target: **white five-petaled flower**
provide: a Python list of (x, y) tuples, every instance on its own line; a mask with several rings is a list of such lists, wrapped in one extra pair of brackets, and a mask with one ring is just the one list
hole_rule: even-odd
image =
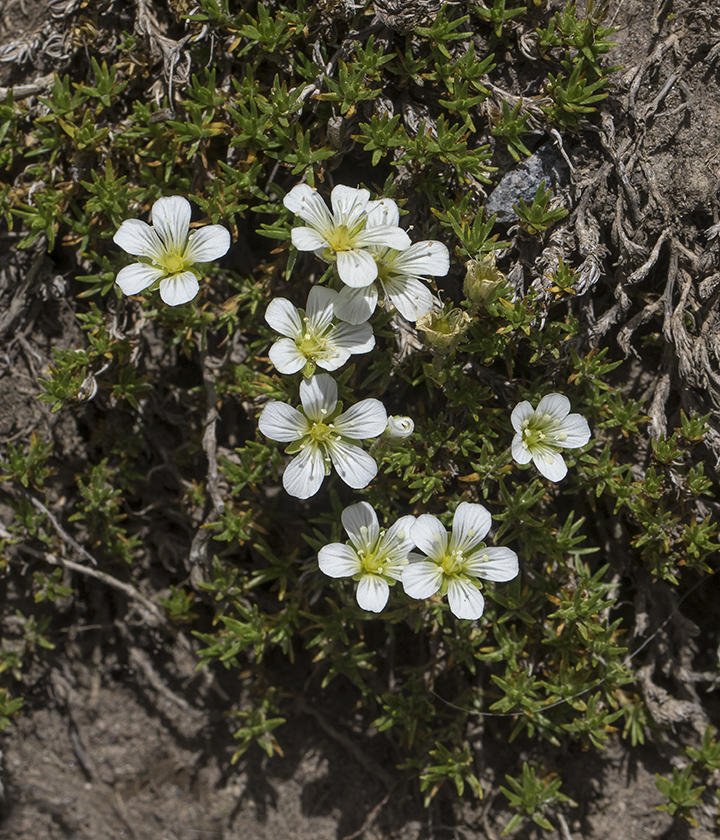
[(408, 438), (413, 433), (415, 426), (414, 421), (408, 416), (393, 415), (388, 417), (386, 433), (388, 437), (399, 440)]
[(299, 310), (289, 301), (284, 298), (277, 298), (271, 301), (265, 312), (265, 319), (270, 326), (284, 337), (273, 344), (269, 352), (269, 358), (280, 373), (293, 374), (304, 369), (306, 377), (312, 375), (316, 365), (328, 371), (333, 371), (341, 367), (351, 355), (369, 352), (376, 345), (371, 324), (352, 325), (342, 322), (333, 324), (333, 306), (338, 296), (338, 292), (315, 285), (310, 291), (305, 311)]
[(301, 411), (279, 401), (268, 402), (259, 418), (259, 428), (269, 439), (293, 444), (287, 450), (290, 454), (299, 453), (288, 465), (283, 476), (283, 485), (290, 495), (303, 499), (313, 496), (319, 489), (332, 465), (346, 484), (355, 489), (365, 488), (377, 473), (377, 463), (356, 443), (360, 440), (377, 437), (386, 429), (387, 413), (381, 402), (375, 399), (362, 400), (344, 412), (338, 414), (338, 391), (336, 382), (327, 374), (318, 374), (302, 382), (300, 386)]
[[(375, 260), (378, 268), (377, 278), (387, 298), (403, 317), (414, 322), (432, 309), (433, 299), (431, 291), (420, 279), (427, 276), (443, 276), (447, 274), (450, 264), (448, 247), (438, 241), (428, 240), (415, 243), (402, 251), (386, 246), (370, 246), (369, 252)], [(367, 320), (375, 310), (378, 299), (378, 286), (374, 283), (360, 288), (343, 287), (335, 307), (335, 313), (338, 318), (356, 324)], [(397, 226), (399, 222), (399, 211), (396, 203), (390, 199), (382, 199), (368, 204), (367, 230), (377, 227)]]
[(491, 515), (482, 505), (464, 502), (455, 510), (451, 535), (436, 517), (428, 514), (419, 516), (412, 530), (412, 537), (416, 544), (427, 556), (410, 553), (410, 564), (403, 570), (402, 581), (406, 594), (417, 599), (427, 598), (439, 591), (441, 595), (447, 593), (451, 611), (460, 619), (478, 619), (484, 611), (484, 599), (479, 590), (480, 579), (495, 581), (509, 581), (518, 575), (518, 559), (515, 552), (505, 547), (486, 547), (483, 541), (491, 526)]
[(411, 532), (416, 517), (409, 515), (401, 517), (386, 531), (380, 529), (376, 513), (367, 502), (360, 502), (345, 509), (342, 514), (342, 523), (349, 537), (349, 543), (333, 543), (323, 547), (318, 554), (319, 569), (332, 578), (352, 577), (358, 583), (356, 596), (359, 605), (362, 609), (378, 613), (385, 607), (389, 596), (389, 587), (401, 578), (409, 552), (414, 545)]
[(113, 238), (114, 242), (128, 253), (142, 258), (142, 261), (127, 266), (118, 273), (116, 281), (126, 295), (133, 295), (159, 282), (160, 295), (163, 301), (172, 306), (190, 302), (199, 292), (199, 272), (192, 267), (197, 263), (208, 262), (222, 257), (229, 249), (231, 242), (229, 231), (221, 225), (209, 225), (190, 232), (191, 205), (184, 197), (175, 196), (159, 198), (154, 204), (151, 211), (152, 226), (142, 221), (133, 219), (124, 221)]
[(320, 257), (329, 262), (335, 261), (340, 279), (349, 287), (362, 287), (371, 284), (378, 275), (378, 268), (374, 258), (367, 248), (374, 245), (402, 251), (410, 247), (410, 238), (399, 226), (379, 224), (367, 226), (370, 195), (367, 190), (338, 185), (331, 192), (332, 214), (318, 192), (305, 183), (296, 186), (284, 197), (283, 204), (292, 212), (308, 223), (309, 227), (296, 227), (291, 231), (292, 243), (297, 249), (303, 251), (315, 251)]
[(567, 475), (567, 467), (560, 452), (561, 449), (571, 449), (584, 446), (589, 440), (591, 435), (587, 420), (577, 413), (570, 414), (570, 401), (564, 395), (553, 393), (542, 398), (534, 411), (529, 401), (520, 402), (512, 412), (511, 423), (516, 433), (512, 442), (512, 456), (520, 464), (527, 464), (531, 459), (542, 475), (552, 481), (559, 481)]

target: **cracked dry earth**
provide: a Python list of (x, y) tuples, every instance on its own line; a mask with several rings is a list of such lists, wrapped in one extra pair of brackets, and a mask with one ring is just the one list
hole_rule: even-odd
[[(232, 719), (224, 714), (236, 691), (232, 679), (198, 674), (185, 647), (150, 626), (140, 608), (118, 615), (114, 593), (93, 594), (96, 624), (63, 626), (51, 673), (29, 671), (22, 688), (26, 708), (3, 736), (1, 837), (16, 840), (272, 840), (364, 840), (460, 837), (469, 840), (496, 840), (510, 817), (498, 793), (475, 805), (437, 802), (426, 811), (416, 793), (394, 787), (395, 759), (380, 736), (360, 741), (350, 727), (341, 731), (326, 723), (344, 703), (336, 688), (313, 710), (299, 702), (281, 733), (282, 756), (268, 759), (253, 752), (233, 765)], [(697, 3), (663, 0), (610, 0), (607, 18), (620, 28), (608, 63), (624, 65), (596, 123), (602, 155), (570, 148), (570, 156), (582, 161), (573, 177), (578, 209), (574, 234), (582, 257), (596, 261), (597, 295), (587, 295), (588, 317), (598, 339), (611, 336), (629, 356), (641, 356), (640, 338), (648, 324), (660, 325), (667, 342), (650, 378), (640, 364), (655, 430), (668, 428), (675, 387), (684, 384), (685, 410), (720, 411), (720, 339), (719, 335), (720, 253), (720, 13), (714, 0)], [(672, 730), (664, 745), (629, 749), (618, 739), (600, 756), (566, 755), (564, 791), (578, 803), (553, 833), (525, 826), (513, 836), (554, 840), (709, 840), (717, 836), (716, 814), (708, 808), (696, 829), (653, 809), (663, 800), (653, 780), (674, 756)], [(58, 420), (36, 399), (38, 374), (49, 362), (51, 346), (72, 347), (78, 335), (59, 269), (31, 251), (21, 256), (14, 302), (1, 316), (0, 333), (12, 324), (38, 271), (57, 275), (57, 296), (33, 302), (26, 331), (13, 327), (21, 362), (0, 374), (0, 430), (5, 441), (51, 425), (69, 461), (83, 454), (83, 433), (66, 412)], [(43, 58), (25, 82), (31, 86), (52, 69), (60, 47), (50, 36), (61, 2), (1, 3), (0, 58), (5, 61), (43, 43)], [(482, 780), (485, 791), (497, 791), (504, 778)], [(657, 715), (675, 713), (658, 698)], [(687, 333), (688, 312), (701, 328)], [(677, 726), (693, 726), (693, 721), (680, 717)], [(712, 442), (720, 458), (720, 437)]]

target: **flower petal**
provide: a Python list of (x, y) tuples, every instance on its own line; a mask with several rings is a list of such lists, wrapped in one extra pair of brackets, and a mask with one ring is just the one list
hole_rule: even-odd
[(450, 264), (450, 257), (448, 248), (440, 241), (422, 241), (414, 244), (406, 250), (399, 253), (389, 262), (392, 273), (413, 277), (432, 276), (444, 276), (448, 273)]
[(407, 233), (397, 226), (381, 225), (367, 228), (356, 235), (354, 242), (358, 245), (364, 247), (370, 245), (392, 248), (393, 250), (403, 251), (409, 248), (412, 243)]
[(475, 553), (472, 557), (468, 558), (463, 565), (463, 572), (473, 576), (493, 581), (508, 581), (514, 579), (517, 575), (519, 570), (518, 557), (516, 553), (507, 547), (489, 547)]
[(532, 459), (532, 455), (529, 450), (523, 444), (522, 433), (517, 433), (513, 438), (511, 446), (512, 458), (519, 464), (526, 464)]
[(325, 477), (325, 467), (323, 455), (319, 447), (313, 444), (308, 444), (287, 466), (283, 475), (283, 485), (288, 494), (301, 499), (306, 499), (316, 494), (320, 488)]
[(457, 549), (465, 553), (469, 553), (480, 544), (490, 529), (492, 520), (489, 511), (480, 504), (462, 502), (456, 509), (453, 519), (452, 532), (449, 545), (449, 550)]
[(390, 438), (397, 440), (405, 439), (413, 434), (415, 426), (414, 422), (411, 417), (394, 415), (388, 417), (388, 421), (386, 433)]
[(328, 241), (319, 233), (308, 227), (292, 228), (291, 235), (292, 244), (300, 251), (315, 251), (328, 247)]
[(359, 579), (356, 596), (357, 602), (362, 609), (376, 613), (381, 612), (386, 605), (389, 597), (389, 586), (387, 582), (377, 575), (373, 574), (367, 574)]
[(182, 254), (187, 244), (191, 214), (191, 206), (188, 200), (180, 196), (171, 196), (158, 199), (154, 204), (151, 211), (152, 224), (167, 249)]
[(533, 462), (541, 474), (548, 479), (555, 482), (562, 480), (567, 475), (567, 467), (562, 456), (558, 453), (547, 448), (539, 452), (534, 450), (532, 456)]
[(351, 354), (347, 350), (329, 345), (321, 354), (315, 357), (316, 364), (325, 371), (333, 372), (343, 366), (347, 361)]
[(407, 557), (400, 557), (392, 555), (385, 560), (382, 573), (385, 578), (389, 577), (395, 580), (401, 580), (403, 572), (408, 563)]
[(299, 440), (308, 433), (310, 425), (307, 419), (300, 411), (285, 403), (278, 401), (271, 401), (263, 409), (258, 420), (258, 426), (260, 430), (266, 437), (279, 442), (290, 442)]
[(193, 263), (200, 262), (207, 262), (218, 259), (225, 255), (231, 246), (231, 237), (229, 231), (221, 225), (209, 225), (193, 231), (190, 235), (185, 253), (185, 257)]
[(559, 421), (563, 421), (570, 412), (571, 405), (569, 399), (561, 394), (553, 393), (543, 397), (540, 401), (535, 412), (549, 415)]
[(376, 437), (384, 432), (387, 425), (387, 414), (383, 405), (379, 400), (370, 398), (363, 400), (352, 406), (336, 418), (332, 425), (337, 432), (343, 436), (356, 440), (361, 440)]
[(438, 518), (430, 514), (424, 514), (418, 517), (412, 529), (412, 537), (417, 547), (427, 555), (432, 558), (442, 559), (447, 550), (449, 534)]
[(354, 489), (361, 489), (367, 486), (377, 473), (377, 465), (374, 459), (359, 447), (342, 440), (328, 442), (327, 446), (333, 464), (341, 479), (349, 486)]
[(338, 295), (337, 291), (320, 286), (313, 286), (310, 291), (307, 299), (306, 310), (306, 314), (310, 328), (314, 330), (321, 331), (325, 330), (331, 323), (333, 318), (333, 308)]
[(120, 287), (124, 294), (129, 295), (135, 294), (149, 287), (166, 274), (164, 270), (142, 263), (136, 263), (123, 268), (118, 274), (116, 278), (116, 282)]
[(370, 318), (377, 306), (378, 294), (377, 285), (373, 284), (359, 288), (352, 288), (348, 286), (343, 286), (334, 305), (334, 313), (337, 318), (354, 325), (362, 324)]
[(520, 433), (522, 430), (522, 423), (534, 414), (534, 411), (530, 402), (526, 400), (519, 403), (515, 406), (511, 415), (511, 423), (515, 432)]
[(440, 587), (443, 575), (441, 567), (434, 563), (427, 561), (420, 561), (406, 565), (401, 578), (403, 587), (406, 594), (415, 599), (424, 599), (436, 593)]
[(341, 520), (352, 544), (358, 550), (366, 550), (374, 547), (380, 532), (377, 516), (371, 505), (366, 502), (359, 502), (344, 509), (341, 516)]
[(198, 294), (199, 288), (199, 284), (197, 276), (194, 271), (184, 271), (161, 280), (160, 285), (160, 295), (162, 300), (167, 304), (171, 306), (176, 306), (189, 302)]
[(471, 620), (480, 618), (484, 610), (484, 599), (477, 587), (458, 577), (449, 580), (447, 592), (450, 609), (457, 618)]
[(280, 334), (288, 338), (294, 339), (303, 337), (303, 324), (297, 309), (290, 301), (284, 298), (275, 298), (270, 303), (265, 312), (265, 319), (269, 326)]
[(370, 201), (367, 205), (366, 209), (368, 214), (366, 228), (370, 227), (383, 226), (398, 227), (400, 217), (398, 205), (392, 199), (384, 198), (376, 201)]
[(366, 208), (368, 204), (370, 195), (366, 189), (357, 189), (338, 184), (331, 192), (331, 202), (335, 225), (345, 224), (351, 231), (366, 213)]
[(576, 448), (584, 446), (590, 439), (591, 435), (589, 425), (586, 419), (579, 414), (571, 414), (562, 421), (562, 430), (567, 436), (563, 439), (557, 439), (557, 444), (565, 448)]
[(295, 186), (283, 199), (284, 206), (316, 230), (326, 236), (330, 236), (334, 228), (334, 222), (326, 204), (318, 192), (305, 183)]
[(138, 256), (145, 256), (159, 261), (163, 255), (163, 246), (157, 233), (151, 226), (140, 220), (131, 219), (124, 221), (113, 237), (113, 241), (126, 252)]
[(323, 420), (335, 410), (338, 393), (337, 385), (332, 377), (327, 374), (318, 374), (303, 381), (300, 386), (300, 397), (304, 412), (310, 420), (317, 422)]
[(333, 327), (328, 336), (328, 341), (333, 345), (346, 351), (351, 354), (360, 354), (368, 352), (375, 347), (375, 339), (372, 327), (367, 322), (356, 325), (342, 322)]
[(379, 549), (379, 553), (387, 557), (391, 561), (406, 559), (409, 552), (415, 545), (412, 533), (412, 529), (416, 519), (413, 515), (407, 515), (398, 519), (387, 531), (383, 536), (380, 542)]
[(431, 311), (433, 304), (433, 297), (431, 291), (421, 282), (417, 279), (412, 277), (397, 277), (381, 280), (385, 293), (400, 314), (409, 321), (416, 321)]
[(332, 543), (321, 548), (318, 555), (318, 564), (321, 571), (330, 577), (335, 578), (350, 577), (361, 572), (363, 567), (356, 553), (351, 547), (341, 543)]
[(336, 252), (338, 274), (343, 283), (353, 288), (358, 288), (370, 285), (378, 277), (378, 270), (377, 265), (372, 255), (365, 251), (357, 250), (349, 250)]
[(268, 353), (270, 360), (280, 374), (291, 375), (298, 372), (303, 369), (307, 361), (306, 357), (302, 354), (293, 340), (288, 338), (282, 338), (273, 344)]

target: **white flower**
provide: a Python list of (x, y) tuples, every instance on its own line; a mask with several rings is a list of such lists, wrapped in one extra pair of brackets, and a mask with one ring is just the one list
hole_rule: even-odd
[(310, 291), (305, 311), (299, 310), (289, 301), (283, 298), (277, 298), (271, 301), (265, 312), (265, 319), (272, 328), (285, 337), (274, 343), (269, 352), (270, 359), (280, 373), (292, 374), (304, 369), (307, 376), (313, 375), (316, 364), (327, 371), (334, 371), (343, 365), (351, 355), (369, 352), (376, 345), (371, 324), (350, 325), (344, 322), (333, 324), (333, 305), (338, 296), (338, 292), (315, 285)]
[(189, 233), (191, 204), (181, 196), (160, 198), (154, 204), (151, 211), (152, 226), (140, 220), (125, 220), (113, 238), (114, 242), (128, 253), (144, 259), (123, 268), (117, 275), (116, 282), (126, 295), (136, 294), (158, 282), (162, 300), (173, 307), (193, 300), (199, 290), (199, 272), (191, 267), (196, 264), (218, 259), (226, 253), (231, 244), (230, 233), (222, 225), (209, 225)]
[[(372, 246), (369, 250), (378, 265), (377, 278), (386, 296), (404, 318), (413, 322), (430, 311), (433, 304), (432, 292), (420, 279), (427, 276), (445, 276), (450, 268), (449, 252), (446, 246), (438, 241), (427, 240), (416, 243), (401, 251), (387, 246)], [(376, 283), (360, 288), (343, 288), (335, 308), (337, 318), (356, 324), (367, 320), (375, 310), (378, 299), (378, 289)], [(367, 228), (395, 226), (399, 223), (399, 211), (395, 202), (388, 198), (369, 203)]]
[(401, 251), (410, 247), (410, 240), (407, 234), (396, 225), (376, 224), (369, 228), (367, 211), (370, 196), (369, 191), (338, 185), (331, 192), (332, 214), (316, 190), (305, 184), (295, 186), (284, 198), (283, 203), (292, 212), (308, 223), (309, 227), (295, 227), (291, 233), (293, 245), (301, 251), (314, 251), (326, 261), (336, 261), (339, 278), (350, 287), (362, 287), (371, 284), (379, 274), (375, 259), (367, 249), (372, 245), (387, 247)]
[(447, 593), (451, 611), (460, 619), (478, 619), (484, 611), (484, 599), (479, 590), (480, 578), (495, 581), (509, 581), (518, 574), (518, 559), (516, 553), (506, 547), (486, 547), (482, 541), (490, 529), (491, 515), (482, 505), (464, 502), (455, 510), (451, 535), (436, 517), (428, 514), (418, 517), (411, 533), (416, 545), (428, 556), (409, 554), (410, 563), (403, 572), (402, 581), (406, 593), (411, 597), (420, 599), (429, 597), (439, 591), (441, 595)]
[(358, 584), (356, 597), (359, 605), (362, 609), (378, 613), (385, 607), (389, 596), (389, 587), (401, 578), (410, 549), (415, 546), (410, 533), (416, 517), (409, 515), (402, 517), (386, 531), (380, 529), (376, 513), (367, 502), (360, 502), (345, 509), (342, 514), (342, 523), (350, 538), (349, 543), (334, 543), (323, 547), (319, 553), (318, 560), (321, 571), (333, 578), (352, 577)]
[(357, 441), (377, 437), (386, 429), (387, 415), (382, 403), (375, 399), (364, 399), (336, 417), (338, 391), (336, 382), (327, 374), (318, 374), (302, 382), (300, 386), (301, 411), (279, 401), (268, 402), (259, 418), (259, 428), (269, 439), (293, 444), (287, 450), (290, 454), (299, 453), (288, 465), (283, 476), (283, 485), (290, 495), (303, 499), (313, 496), (319, 489), (332, 464), (343, 481), (354, 489), (365, 488), (377, 473), (377, 465), (374, 459), (357, 445)]
[(404, 439), (409, 437), (414, 432), (414, 422), (410, 417), (395, 415), (388, 417), (388, 420), (386, 432), (388, 437), (396, 439)]
[(553, 393), (542, 398), (534, 411), (529, 401), (520, 402), (512, 412), (511, 423), (516, 433), (512, 442), (512, 456), (518, 464), (525, 464), (532, 460), (542, 475), (552, 481), (559, 481), (567, 475), (567, 467), (560, 452), (561, 449), (582, 447), (589, 441), (591, 433), (587, 422), (580, 414), (570, 414), (570, 401), (561, 394)]

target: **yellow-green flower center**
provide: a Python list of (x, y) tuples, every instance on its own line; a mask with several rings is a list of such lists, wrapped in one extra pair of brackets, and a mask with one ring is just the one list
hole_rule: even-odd
[(311, 438), (318, 443), (325, 443), (335, 435), (333, 428), (322, 422), (314, 422), (310, 432)]
[(308, 319), (305, 317), (306, 326), (306, 330), (302, 338), (297, 344), (299, 350), (306, 358), (315, 359), (324, 354), (327, 349), (327, 340), (308, 328)]
[(465, 559), (462, 551), (458, 549), (454, 549), (443, 557), (441, 565), (444, 573), (449, 576), (453, 576), (459, 574), (462, 570), (463, 564)]
[(335, 251), (345, 251), (353, 249), (353, 235), (346, 225), (340, 225), (335, 228), (332, 236), (329, 240), (330, 247)]
[(363, 525), (360, 530), (365, 546), (356, 550), (357, 555), (363, 567), (364, 572), (382, 576), (384, 567), (387, 557), (379, 553), (379, 549), (384, 533), (382, 529), (373, 544), (369, 544), (367, 526)]
[(383, 251), (379, 251), (376, 261), (378, 269), (378, 281), (384, 283), (393, 279), (396, 275), (394, 268), (394, 259), (400, 252), (388, 248)]
[(523, 444), (527, 450), (531, 451), (536, 448), (543, 449), (555, 447), (559, 441), (567, 439), (567, 432), (563, 430), (557, 420), (551, 415), (535, 413), (524, 422), (521, 434)]
[(547, 434), (540, 429), (526, 427), (522, 433), (523, 442), (530, 450), (544, 443)]
[(357, 553), (365, 571), (371, 573), (382, 574), (384, 561), (384, 557), (378, 556), (377, 547), (365, 550), (359, 550)]
[(166, 251), (163, 255), (161, 263), (161, 267), (165, 269), (170, 274), (175, 274), (180, 273), (188, 267), (188, 262), (183, 253), (179, 253), (176, 251)]

